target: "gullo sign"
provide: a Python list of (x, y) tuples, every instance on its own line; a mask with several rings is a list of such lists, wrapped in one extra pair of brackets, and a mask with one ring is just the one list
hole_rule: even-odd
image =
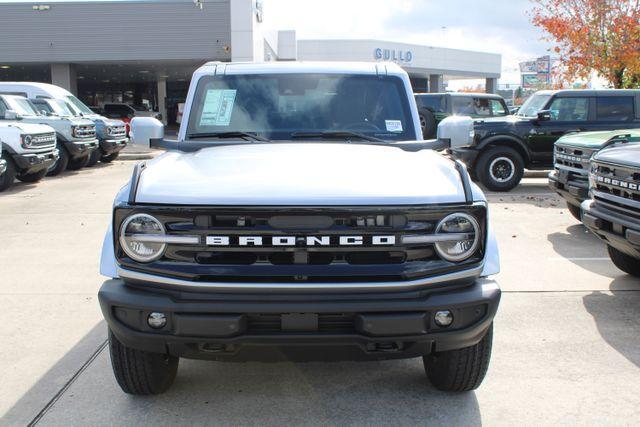
[(410, 50), (392, 49), (374, 48), (374, 58), (377, 60), (389, 61), (401, 63), (410, 63), (413, 58), (413, 54)]

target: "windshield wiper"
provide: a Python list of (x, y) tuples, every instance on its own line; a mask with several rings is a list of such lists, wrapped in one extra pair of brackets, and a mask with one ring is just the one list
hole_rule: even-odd
[(387, 142), (383, 140), (372, 136), (371, 136), (356, 132), (348, 131), (323, 131), (319, 132), (294, 132), (289, 136), (293, 139), (314, 138), (346, 138), (344, 139), (356, 138), (362, 140), (374, 142)]
[(241, 131), (227, 131), (223, 132), (196, 133), (189, 134), (188, 139), (209, 138), (229, 139), (234, 138), (243, 138), (247, 140), (265, 142), (270, 142), (270, 140), (264, 137), (262, 137), (254, 133), (245, 132)]

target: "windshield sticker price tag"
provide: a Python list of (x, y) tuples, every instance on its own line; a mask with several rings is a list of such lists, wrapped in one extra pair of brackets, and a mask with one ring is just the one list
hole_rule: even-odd
[(217, 89), (207, 90), (200, 120), (200, 126), (229, 126), (235, 100), (237, 90), (228, 89), (226, 90)]
[(385, 120), (386, 130), (389, 132), (403, 132), (402, 122), (399, 120)]

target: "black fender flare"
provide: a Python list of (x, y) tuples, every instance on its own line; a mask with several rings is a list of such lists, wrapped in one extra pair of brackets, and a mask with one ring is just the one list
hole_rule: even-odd
[(514, 148), (523, 156), (523, 160), (526, 166), (531, 162), (531, 153), (526, 143), (520, 138), (516, 136), (507, 134), (499, 134), (497, 135), (493, 135), (484, 139), (476, 146), (477, 150), (481, 151), (490, 146), (505, 146)]
[(2, 143), (2, 152), (5, 153), (5, 152), (8, 153), (13, 156), (17, 154), (15, 150), (9, 145), (3, 142)]

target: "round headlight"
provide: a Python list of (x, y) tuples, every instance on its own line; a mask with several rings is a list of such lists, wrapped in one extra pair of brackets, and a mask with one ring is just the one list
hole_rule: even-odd
[(480, 229), (477, 221), (473, 216), (463, 213), (454, 213), (446, 217), (440, 221), (436, 229), (436, 234), (452, 234), (451, 240), (445, 239), (436, 243), (435, 246), (437, 252), (440, 257), (451, 262), (457, 262), (465, 260), (475, 253), (480, 241)]
[(27, 135), (23, 136), (23, 145), (26, 147), (30, 146), (32, 141), (32, 137), (30, 135)]
[(150, 262), (155, 260), (162, 256), (166, 247), (166, 243), (160, 243), (154, 242), (153, 236), (165, 235), (165, 230), (161, 222), (152, 216), (147, 214), (136, 214), (127, 218), (123, 223), (120, 230), (120, 243), (124, 252), (132, 259), (139, 262)]
[(112, 134), (114, 130), (113, 127), (109, 127), (111, 126), (107, 127), (106, 128), (106, 133), (110, 135)]

